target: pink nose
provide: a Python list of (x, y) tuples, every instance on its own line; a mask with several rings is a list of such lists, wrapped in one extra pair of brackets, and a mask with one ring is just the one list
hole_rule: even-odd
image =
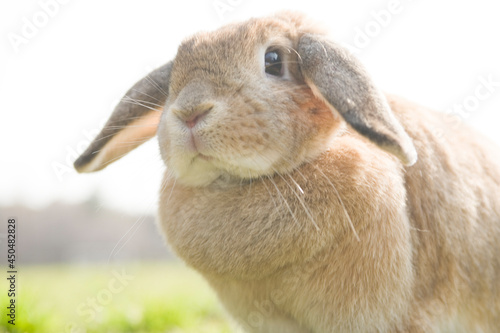
[(200, 112), (195, 113), (185, 120), (185, 122), (188, 128), (192, 128), (202, 119), (212, 110), (212, 107), (210, 107)]

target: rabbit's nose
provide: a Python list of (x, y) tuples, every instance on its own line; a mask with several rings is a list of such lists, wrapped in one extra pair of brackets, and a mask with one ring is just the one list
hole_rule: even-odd
[(188, 128), (192, 128), (202, 119), (213, 109), (213, 106), (207, 106), (209, 107), (201, 108), (201, 111), (197, 111), (192, 114), (185, 119), (184, 120), (185, 123)]
[(201, 120), (213, 109), (214, 105), (212, 103), (204, 104), (206, 103), (198, 105), (197, 107), (189, 107), (173, 108), (172, 111), (190, 130), (192, 128)]

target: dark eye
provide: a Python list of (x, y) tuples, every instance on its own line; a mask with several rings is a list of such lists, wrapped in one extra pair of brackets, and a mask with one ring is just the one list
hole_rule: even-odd
[(273, 51), (266, 52), (265, 57), (265, 72), (268, 74), (275, 76), (282, 76), (283, 74), (283, 69), (282, 60), (279, 52), (275, 50)]

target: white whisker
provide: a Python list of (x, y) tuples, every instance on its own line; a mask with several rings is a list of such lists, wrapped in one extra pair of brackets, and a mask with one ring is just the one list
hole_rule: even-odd
[(148, 75), (144, 78), (149, 82), (156, 88), (166, 97), (168, 97), (168, 93), (164, 91), (158, 83), (153, 79), (152, 79), (150, 75)]
[(292, 181), (296, 186), (303, 195), (304, 193), (304, 192), (302, 188), (300, 186), (290, 174), (288, 175)]
[(142, 91), (136, 89), (132, 89), (132, 90), (144, 95), (149, 97), (161, 103), (163, 103), (163, 101), (157, 98)]
[[(143, 216), (139, 217), (127, 231), (118, 241), (113, 248), (108, 258), (108, 264), (110, 263), (112, 258), (118, 254), (121, 250), (132, 238), (144, 222), (146, 219), (146, 215), (141, 215)], [(168, 178), (166, 178), (161, 185), (161, 191), (163, 191), (166, 186)], [(152, 202), (147, 209), (148, 213), (153, 207), (155, 202)]]
[(334, 185), (331, 181), (323, 172), (320, 168), (313, 164), (310, 164), (316, 169), (317, 169), (328, 182), (334, 190), (341, 205), (351, 228), (358, 242), (360, 239), (354, 227), (354, 225), (341, 198), (339, 193)]
[[(317, 231), (321, 231), (317, 224), (309, 209), (308, 209), (303, 200), (299, 195), (294, 189), (278, 171), (277, 173), (283, 180), (291, 190), (294, 194), (303, 208), (305, 212), (308, 217), (312, 222)], [(288, 175), (292, 180), (292, 181), (296, 183), (295, 181), (289, 173)]]
[[(141, 106), (150, 110), (160, 112), (162, 111), (157, 109), (163, 107), (162, 105), (158, 105), (158, 104), (145, 101), (136, 100), (129, 97), (124, 97), (121, 101), (129, 104)], [(154, 105), (152, 106), (146, 104), (149, 104)], [(154, 107), (153, 106), (156, 106), (156, 108)]]
[(287, 208), (293, 219), (296, 224), (300, 227), (300, 224), (297, 219), (291, 208), (286, 200), (279, 190), (279, 188), (271, 177), (268, 177), (268, 178), (271, 182), (275, 188), (279, 196), (280, 197)]
[[(273, 195), (271, 193), (265, 181), (264, 177), (260, 176), (259, 179), (260, 177), (261, 182), (264, 186), (269, 194), (270, 197), (273, 202), (273, 203), (275, 207), (275, 209), (278, 209), (278, 206), (275, 200)], [(268, 178), (267, 176), (266, 178)]]

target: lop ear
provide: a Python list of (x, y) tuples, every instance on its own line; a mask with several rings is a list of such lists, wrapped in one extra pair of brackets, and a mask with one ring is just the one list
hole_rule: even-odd
[(350, 126), (384, 150), (398, 157), (402, 163), (408, 166), (414, 164), (417, 159), (417, 153), (410, 138), (392, 112), (385, 98), (379, 90), (375, 87), (363, 66), (350, 52), (322, 36), (306, 34), (299, 39), (298, 52), (302, 61), (300, 65), (302, 73), (306, 82), (311, 88), (316, 96), (322, 99), (331, 107), (338, 111)]
[(167, 98), (172, 61), (155, 70), (139, 81), (131, 88), (127, 92), (118, 104), (102, 130), (86, 150), (74, 163), (75, 169), (79, 172), (92, 172), (100, 170), (125, 155), (132, 150), (156, 135), (157, 127)]

